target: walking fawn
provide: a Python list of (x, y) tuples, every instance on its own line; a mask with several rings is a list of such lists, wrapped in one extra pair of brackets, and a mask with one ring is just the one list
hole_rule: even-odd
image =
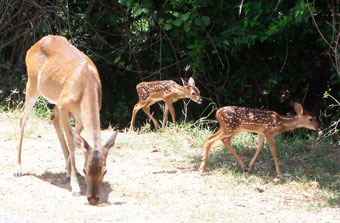
[(203, 103), (200, 95), (200, 91), (196, 87), (193, 78), (190, 78), (188, 82), (182, 79), (183, 86), (182, 86), (171, 80), (156, 81), (148, 82), (143, 82), (139, 83), (136, 87), (139, 99), (138, 103), (134, 105), (130, 127), (130, 131), (134, 130), (133, 129), (135, 117), (137, 112), (141, 109), (146, 113), (149, 118), (153, 121), (155, 128), (159, 128), (159, 125), (156, 119), (151, 115), (150, 110), (150, 106), (154, 104), (155, 102), (163, 100), (165, 103), (165, 109), (164, 111), (162, 127), (164, 127), (166, 122), (168, 118), (169, 110), (173, 120), (174, 126), (176, 126), (175, 111), (172, 104), (178, 100), (184, 98), (189, 98), (199, 104)]
[(298, 128), (302, 127), (314, 130), (320, 130), (320, 124), (315, 116), (308, 111), (304, 111), (300, 103), (295, 103), (294, 108), (297, 115), (287, 116), (281, 115), (273, 111), (269, 111), (250, 108), (232, 106), (228, 106), (221, 108), (217, 111), (216, 116), (220, 126), (219, 130), (208, 138), (205, 143), (205, 147), (202, 161), (200, 169), (203, 174), (206, 165), (209, 151), (212, 144), (218, 140), (221, 140), (225, 146), (236, 159), (241, 166), (243, 170), (246, 170), (246, 166), (242, 160), (234, 150), (231, 145), (232, 138), (238, 134), (242, 130), (258, 133), (258, 146), (254, 157), (251, 159), (248, 170), (250, 172), (259, 154), (263, 148), (264, 142), (264, 137), (266, 137), (274, 160), (278, 177), (281, 177), (281, 172), (279, 166), (274, 139), (275, 136), (281, 133)]
[[(101, 146), (101, 137), (99, 111), (101, 107), (102, 95), (102, 88), (97, 69), (93, 62), (84, 54), (68, 42), (65, 37), (48, 35), (44, 37), (32, 46), (27, 52), (26, 57), (26, 61), (28, 80), (26, 87), (26, 97), (22, 115), (20, 119), (20, 130), (17, 159), (17, 169), (13, 176), (21, 177), (21, 154), (25, 123), (31, 110), (40, 94), (51, 103), (56, 105), (53, 111), (52, 120), (65, 157), (66, 163), (67, 177), (70, 177), (70, 183), (73, 195), (80, 196), (80, 190), (76, 175), (76, 170), (74, 153), (75, 147), (82, 148), (85, 152), (85, 160), (84, 169), (85, 179), (87, 186), (87, 198), (90, 204), (94, 205), (98, 203), (103, 178), (106, 172), (106, 159), (108, 155), (109, 149), (113, 146), (118, 132), (114, 132), (104, 145), (105, 146)], [(71, 116), (74, 118), (76, 124), (75, 135), (72, 131), (70, 120)], [(87, 141), (78, 134), (84, 127), (84, 134)]]

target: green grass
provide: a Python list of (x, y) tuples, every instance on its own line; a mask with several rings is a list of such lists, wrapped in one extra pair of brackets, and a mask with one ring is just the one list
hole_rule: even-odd
[[(0, 111), (4, 112), (17, 113), (22, 113), (20, 112), (24, 105), (24, 96), (20, 93), (18, 89), (13, 89), (12, 91), (11, 89), (11, 94), (1, 103), (0, 107)], [(44, 119), (49, 119), (52, 111), (51, 108), (52, 106), (48, 102), (47, 100), (40, 96), (36, 102), (31, 112), (30, 113), (30, 117)]]
[[(213, 175), (224, 176), (232, 185), (243, 184), (258, 184), (259, 182), (277, 185), (282, 185), (290, 191), (293, 184), (295, 187), (300, 187), (307, 191), (320, 190), (318, 197), (319, 201), (311, 204), (310, 209), (316, 209), (326, 206), (340, 206), (340, 156), (339, 147), (328, 138), (324, 138), (318, 139), (315, 133), (308, 132), (308, 134), (297, 133), (296, 136), (292, 134), (286, 135), (278, 135), (275, 139), (281, 171), (284, 176), (282, 180), (276, 181), (276, 171), (272, 155), (265, 140), (265, 146), (255, 163), (254, 167), (250, 173), (244, 173), (235, 159), (224, 146), (220, 141), (215, 143), (210, 150), (206, 169), (209, 176)], [(158, 134), (167, 142), (165, 149), (167, 154), (175, 153), (184, 156), (198, 169), (200, 164), (204, 147), (204, 143), (207, 137), (215, 132), (216, 128), (211, 129), (205, 125), (197, 123), (181, 123), (175, 128), (170, 126), (164, 129), (158, 130)], [(233, 147), (247, 165), (255, 153), (257, 146), (257, 134), (253, 134), (248, 132), (240, 132), (232, 141)], [(191, 150), (186, 149), (188, 143)], [(191, 152), (193, 148), (196, 152)]]

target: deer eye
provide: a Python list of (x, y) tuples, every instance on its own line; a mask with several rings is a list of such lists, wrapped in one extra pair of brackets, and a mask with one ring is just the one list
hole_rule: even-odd
[(195, 95), (196, 95), (196, 91), (195, 93), (194, 91), (190, 94)]
[(105, 169), (103, 173), (103, 177), (107, 172), (107, 169)]
[(311, 118), (307, 119), (311, 122), (313, 121), (313, 118)]
[(86, 169), (84, 167), (83, 172), (86, 176), (87, 174)]

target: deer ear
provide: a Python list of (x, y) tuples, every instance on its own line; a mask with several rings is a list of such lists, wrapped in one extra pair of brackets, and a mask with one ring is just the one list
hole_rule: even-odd
[(109, 151), (110, 148), (114, 145), (116, 138), (118, 134), (118, 131), (115, 131), (111, 136), (106, 142), (102, 148), (107, 151)]
[(90, 147), (86, 140), (82, 138), (79, 134), (76, 133), (74, 136), (74, 138), (75, 146), (79, 149), (88, 151), (90, 148)]
[(182, 78), (181, 78), (183, 86), (188, 86), (188, 83)]
[(303, 114), (303, 108), (301, 104), (297, 102), (295, 102), (294, 105), (294, 109), (297, 115), (300, 116)]
[(195, 82), (193, 78), (191, 76), (188, 82), (189, 85), (194, 86), (195, 86)]

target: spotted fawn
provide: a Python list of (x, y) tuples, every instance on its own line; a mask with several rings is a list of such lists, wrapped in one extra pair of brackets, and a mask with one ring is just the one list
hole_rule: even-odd
[(171, 80), (156, 81), (148, 82), (143, 82), (139, 83), (136, 87), (139, 99), (138, 103), (134, 106), (130, 127), (130, 131), (133, 131), (134, 122), (136, 114), (141, 108), (153, 122), (155, 127), (159, 129), (159, 125), (156, 119), (151, 115), (150, 110), (150, 106), (159, 101), (165, 101), (165, 108), (164, 110), (162, 127), (164, 127), (166, 122), (168, 118), (169, 110), (175, 127), (176, 126), (175, 111), (172, 104), (178, 100), (184, 98), (189, 98), (199, 104), (203, 103), (200, 95), (200, 91), (198, 89), (195, 85), (193, 78), (190, 78), (188, 82), (182, 79), (183, 86), (182, 86)]
[(221, 107), (216, 113), (216, 117), (219, 123), (220, 127), (218, 131), (206, 140), (200, 171), (204, 172), (207, 161), (209, 151), (211, 147), (217, 140), (221, 140), (225, 146), (236, 159), (241, 166), (243, 170), (246, 170), (246, 166), (242, 160), (232, 147), (231, 142), (232, 138), (238, 134), (242, 130), (258, 133), (258, 146), (256, 152), (249, 165), (248, 171), (250, 172), (259, 154), (263, 148), (264, 143), (264, 139), (266, 136), (274, 161), (278, 177), (282, 177), (277, 156), (276, 147), (274, 141), (274, 137), (279, 134), (287, 131), (302, 127), (314, 130), (321, 130), (320, 125), (317, 119), (312, 113), (303, 110), (303, 107), (298, 103), (294, 103), (294, 109), (297, 115), (287, 116), (281, 115), (273, 111), (269, 111), (251, 108), (232, 106)]

